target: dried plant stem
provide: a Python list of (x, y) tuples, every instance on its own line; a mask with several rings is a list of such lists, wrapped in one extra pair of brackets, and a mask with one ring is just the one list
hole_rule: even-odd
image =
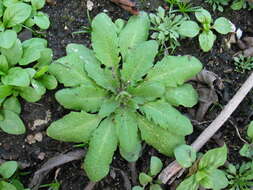
[[(197, 151), (199, 151), (212, 136), (218, 131), (231, 115), (242, 101), (251, 89), (252, 89), (253, 85), (253, 73), (251, 73), (251, 74), (241, 87), (234, 96), (224, 108), (222, 111), (214, 121), (205, 129), (193, 143), (191, 146)], [(166, 183), (182, 169), (182, 167), (175, 161), (174, 161), (163, 170), (159, 176), (159, 179), (164, 183)]]

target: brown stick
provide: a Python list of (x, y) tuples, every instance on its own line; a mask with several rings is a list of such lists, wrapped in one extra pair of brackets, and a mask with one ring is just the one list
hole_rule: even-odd
[[(191, 146), (197, 151), (199, 151), (212, 136), (218, 131), (231, 115), (242, 101), (251, 89), (252, 89), (253, 85), (253, 73), (251, 73), (251, 74), (241, 87), (234, 96), (224, 108), (222, 111), (214, 121), (205, 129), (193, 143)], [(176, 175), (182, 168), (176, 161), (174, 161), (163, 170), (159, 176), (159, 178), (164, 184), (168, 182), (170, 178)]]

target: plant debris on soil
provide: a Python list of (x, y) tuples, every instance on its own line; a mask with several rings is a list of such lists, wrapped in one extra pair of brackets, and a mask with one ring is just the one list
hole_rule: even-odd
[[(213, 12), (211, 7), (201, 0), (191, 1), (196, 6), (202, 6), (207, 9), (212, 13), (213, 18), (223, 16), (231, 20), (232, 23), (243, 31), (241, 40), (234, 44), (229, 48), (225, 45), (230, 36), (219, 36), (212, 50), (207, 53), (202, 52), (199, 47), (197, 39), (188, 40), (190, 39), (183, 40), (180, 47), (174, 53), (174, 55), (192, 55), (201, 60), (204, 65), (205, 69), (195, 80), (201, 81), (202, 85), (197, 87), (202, 98), (199, 104), (193, 108), (184, 110), (192, 120), (195, 129), (193, 134), (188, 137), (187, 143), (191, 144), (205, 127), (216, 117), (240, 87), (250, 73), (249, 72), (241, 73), (236, 72), (233, 62), (233, 56), (238, 52), (242, 50), (245, 56), (253, 56), (253, 29), (253, 16), (252, 12), (246, 10), (234, 11), (227, 7), (223, 13), (217, 12)], [(36, 103), (29, 103), (22, 100), (22, 112), (21, 116), (27, 128), (26, 134), (15, 136), (0, 132), (0, 160), (16, 160), (22, 163), (24, 170), (29, 173), (21, 178), (27, 187), (31, 181), (34, 173), (44, 166), (51, 159), (75, 150), (73, 144), (56, 141), (46, 136), (46, 128), (53, 122), (69, 112), (57, 103), (54, 96), (55, 91), (51, 91), (46, 94), (43, 99)], [(140, 10), (144, 10), (148, 12), (154, 12), (158, 6), (166, 6), (165, 2), (161, 0), (136, 0), (133, 4), (125, 5), (123, 0), (47, 0), (47, 6), (42, 10), (50, 16), (51, 25), (45, 34), (45, 38), (48, 40), (49, 46), (54, 52), (54, 58), (58, 58), (64, 55), (66, 45), (70, 43), (79, 43), (90, 47), (90, 35), (86, 33), (78, 34), (72, 33), (78, 31), (84, 26), (88, 27), (90, 25), (87, 12), (93, 19), (99, 12), (105, 12), (111, 16), (114, 20), (118, 18), (128, 19), (134, 11)], [(129, 181), (136, 186), (136, 173), (148, 171), (150, 156), (155, 155), (163, 159), (164, 165), (167, 165), (173, 160), (160, 154), (148, 145), (143, 149), (142, 156), (136, 163), (136, 172), (133, 167), (129, 167), (128, 163), (119, 156), (119, 153), (113, 158), (112, 169), (107, 177), (96, 184), (94, 189), (99, 190), (121, 190), (129, 188)], [(253, 92), (250, 92), (235, 112), (229, 119), (232, 123), (227, 121), (221, 130), (222, 137), (229, 149), (229, 154), (228, 158), (230, 163), (241, 163), (242, 159), (238, 155), (238, 151), (242, 147), (243, 142), (238, 135), (245, 136), (245, 130), (244, 126), (253, 118)], [(47, 184), (52, 182), (56, 178), (61, 184), (61, 190), (83, 190), (89, 182), (82, 167), (82, 159), (76, 160), (63, 164), (55, 164), (43, 179), (42, 184)], [(212, 140), (200, 151), (204, 152), (209, 149), (217, 146), (217, 142)], [(87, 2), (89, 1), (93, 3), (91, 7), (87, 11)], [(239, 130), (237, 131), (234, 126)]]

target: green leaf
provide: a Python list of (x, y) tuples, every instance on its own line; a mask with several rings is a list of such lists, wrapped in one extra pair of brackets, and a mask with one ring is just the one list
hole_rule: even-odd
[(206, 153), (204, 155), (201, 159), (199, 163), (199, 169), (210, 168), (217, 168), (223, 165), (227, 159), (227, 148), (225, 144), (223, 147), (217, 148), (210, 150)]
[(44, 7), (45, 3), (45, 0), (31, 0), (32, 7), (37, 10), (38, 10)]
[(135, 47), (137, 45), (147, 40), (150, 26), (150, 22), (147, 13), (143, 12), (142, 12), (137, 16), (132, 16), (128, 21), (126, 25), (120, 33), (119, 38), (119, 45), (121, 54), (123, 58), (124, 60), (125, 58), (125, 57), (128, 53), (128, 51)]
[(0, 126), (3, 131), (7, 133), (15, 135), (19, 135), (25, 133), (25, 127), (22, 121), (17, 114), (11, 111), (7, 110), (3, 110), (4, 118), (4, 120), (0, 120)]
[(3, 84), (8, 85), (16, 86), (21, 87), (25, 87), (29, 86), (30, 82), (30, 78), (29, 75), (26, 70), (19, 67), (14, 67), (9, 70), (7, 75), (2, 77), (2, 80)]
[(46, 88), (49, 90), (52, 90), (56, 88), (57, 86), (57, 81), (55, 77), (52, 75), (46, 74), (42, 76), (39, 80), (44, 86)]
[(142, 173), (139, 174), (139, 181), (142, 186), (146, 186), (147, 184), (152, 182), (152, 180), (153, 180), (151, 176), (147, 175), (147, 174), (142, 172)]
[(112, 159), (113, 155), (117, 148), (117, 137), (114, 125), (112, 119), (106, 118), (108, 119), (103, 120), (98, 128), (94, 132), (89, 144), (89, 148), (84, 162), (84, 168), (88, 176), (91, 181), (98, 181), (105, 177), (109, 172), (109, 167), (112, 161)]
[(20, 114), (21, 112), (21, 106), (18, 99), (16, 98), (18, 97), (11, 96), (10, 98), (6, 99), (3, 105), (3, 107), (6, 111), (7, 110), (11, 111), (17, 114)]
[(0, 55), (0, 72), (7, 73), (9, 67), (8, 64), (6, 57), (4, 55)]
[(132, 95), (145, 100), (144, 102), (148, 101), (152, 101), (158, 98), (162, 97), (165, 91), (165, 88), (163, 84), (155, 81), (156, 82), (144, 82), (137, 86), (138, 87), (133, 87), (129, 89), (129, 91)]
[[(8, 49), (1, 48), (1, 53), (6, 56), (6, 60), (7, 59), (9, 64), (13, 66), (16, 65), (21, 58), (23, 54), (23, 50), (22, 47), (21, 42), (18, 38), (15, 43), (14, 42), (13, 46)], [(14, 55), (16, 56), (13, 56)]]
[(182, 84), (184, 85), (174, 88), (167, 88), (165, 97), (166, 99), (171, 105), (176, 106), (183, 105), (181, 106), (188, 107), (192, 107), (198, 103), (198, 94), (196, 90), (194, 89), (192, 85), (188, 84)]
[(24, 22), (31, 14), (31, 6), (25, 3), (17, 3), (7, 7), (7, 8), (4, 13), (3, 20), (4, 24), (8, 27), (12, 27), (18, 24), (20, 24)]
[(15, 31), (11, 30), (7, 30), (3, 32), (0, 32), (0, 46), (1, 48), (5, 48), (7, 49), (12, 47), (16, 41), (17, 39), (17, 33)]
[(146, 118), (165, 129), (175, 134), (182, 135), (188, 135), (192, 133), (193, 129), (193, 128), (190, 121), (187, 117), (183, 115), (169, 104), (163, 101), (159, 100), (159, 101), (147, 103), (140, 108), (141, 112), (145, 113)]
[(2, 0), (3, 5), (6, 7), (8, 7), (19, 2), (19, 0)]
[(121, 32), (124, 27), (126, 23), (125, 24), (125, 20), (121, 19), (117, 19), (115, 22), (115, 24), (117, 31), (118, 34)]
[(120, 147), (119, 146), (120, 154), (123, 158), (129, 162), (136, 162), (139, 158), (141, 154), (142, 148), (140, 140), (135, 148), (135, 150), (131, 152), (126, 152)]
[(109, 99), (105, 99), (101, 106), (101, 107), (98, 114), (101, 117), (106, 117), (108, 116), (116, 110), (120, 105), (118, 101), (117, 101), (113, 98)]
[(253, 156), (253, 145), (251, 144), (244, 144), (242, 148), (241, 148), (239, 152), (241, 156), (246, 157), (251, 159)]
[(153, 69), (149, 72), (147, 77), (147, 81), (154, 81), (161, 82), (167, 87), (176, 87), (179, 85), (181, 85), (186, 81), (194, 76), (199, 72), (200, 72), (202, 68), (202, 64), (201, 63), (197, 58), (190, 56), (166, 56), (159, 62), (155, 65)]
[(156, 184), (152, 184), (151, 186), (150, 184), (150, 190), (163, 190), (160, 185)]
[(148, 72), (153, 65), (153, 62), (155, 57), (158, 52), (158, 45), (156, 41), (146, 41), (133, 48), (126, 56), (126, 60), (123, 64), (123, 68), (121, 72), (122, 76), (122, 78), (124, 81), (133, 85), (137, 82), (141, 80), (144, 75)]
[(36, 61), (38, 61), (38, 64), (36, 64), (36, 67), (40, 67), (39, 68), (43, 66), (49, 65), (52, 61), (53, 56), (53, 52), (52, 49), (48, 48), (43, 48), (45, 49), (41, 50), (40, 54), (40, 58)]
[(192, 21), (185, 21), (179, 26), (178, 30), (180, 35), (192, 38), (198, 35), (198, 34), (200, 30), (200, 28), (196, 22)]
[(251, 137), (252, 142), (253, 140), (253, 121), (251, 121), (249, 125), (247, 127), (247, 135), (250, 139)]
[(181, 145), (175, 148), (177, 149), (174, 150), (174, 154), (177, 161), (183, 168), (188, 168), (195, 162), (196, 158), (196, 154), (197, 154), (196, 152), (191, 146), (187, 145)]
[(42, 98), (40, 97), (44, 94), (41, 93), (43, 93), (42, 91), (37, 89), (37, 88), (32, 87), (28, 86), (30, 87), (26, 87), (21, 90), (20, 95), (23, 98), (27, 101), (30, 102), (36, 102)]
[(104, 13), (100, 13), (93, 19), (92, 24), (92, 46), (96, 55), (96, 56), (101, 62), (102, 63), (108, 67), (112, 67), (117, 68), (120, 60), (119, 56), (118, 39), (116, 29), (116, 27), (109, 17)]
[(141, 187), (139, 186), (135, 186), (131, 189), (134, 190), (145, 190)]
[(48, 15), (42, 12), (38, 12), (34, 17), (34, 23), (40, 28), (44, 30), (48, 29), (50, 25), (50, 23)]
[(107, 93), (102, 89), (101, 88), (89, 85), (85, 85), (87, 86), (83, 86), (72, 88), (68, 88), (58, 91), (55, 95), (58, 102), (63, 106), (68, 109), (80, 110), (84, 110), (88, 112), (95, 112), (99, 110), (102, 104), (106, 97)]
[(215, 20), (213, 27), (216, 31), (222, 34), (226, 34), (230, 32), (232, 32), (232, 26), (231, 22), (227, 19), (223, 17), (219, 17), (219, 18)]
[(0, 97), (1, 99), (7, 97), (11, 95), (13, 91), (12, 92), (12, 87), (7, 85), (0, 85)]
[(0, 174), (3, 178), (7, 179), (11, 177), (13, 174), (14, 176), (14, 174), (18, 168), (18, 163), (15, 161), (7, 161), (0, 165)]
[(214, 189), (216, 190), (223, 189), (229, 185), (227, 184), (229, 184), (224, 172), (220, 170), (216, 169), (212, 169), (212, 170), (205, 171), (209, 174), (199, 182), (202, 187), (209, 189)]
[(28, 48), (33, 46), (38, 47), (41, 49), (46, 48), (47, 46), (47, 40), (40, 38), (32, 38), (23, 42), (22, 43), (23, 48), (27, 49)]
[(88, 62), (85, 65), (85, 69), (87, 72), (89, 77), (90, 77), (100, 86), (104, 88), (113, 92), (117, 92), (116, 91), (119, 86), (119, 83), (116, 77), (116, 72), (113, 71), (113, 70), (106, 68), (103, 69), (99, 66), (102, 66), (97, 62), (92, 62), (94, 63)]
[(195, 12), (195, 16), (199, 22), (204, 23), (210, 23), (212, 22), (212, 18), (210, 13), (206, 10), (201, 8), (202, 9), (199, 9)]
[(63, 83), (65, 87), (69, 87), (82, 85), (91, 84), (91, 82), (86, 73), (84, 69), (84, 64), (82, 60), (76, 55), (72, 54), (70, 54), (66, 56), (59, 59), (49, 66), (49, 73), (50, 73), (55, 76), (57, 80), (61, 83)]
[(118, 137), (119, 141), (119, 145), (123, 152), (126, 153), (130, 154), (131, 153), (135, 153), (136, 150), (140, 142), (139, 143), (138, 129), (136, 117), (136, 115), (128, 110), (123, 110), (119, 112), (117, 112), (115, 117), (115, 121), (117, 132)]
[(156, 156), (152, 156), (151, 158), (150, 169), (150, 175), (152, 176), (156, 176), (161, 170), (163, 166), (163, 164), (161, 160), (157, 157)]
[(46, 93), (46, 89), (42, 83), (38, 80), (32, 79), (31, 82), (31, 84), (36, 93), (39, 98), (40, 98), (40, 96), (44, 95)]
[(83, 112), (71, 112), (67, 115), (60, 119), (52, 123), (47, 130), (47, 135), (50, 137), (60, 141), (70, 142), (74, 142), (78, 143), (83, 142), (87, 143), (90, 139), (92, 133), (98, 126), (101, 120), (101, 118), (96, 115), (87, 113), (82, 111)]
[(168, 156), (172, 156), (173, 155), (173, 151), (175, 147), (181, 144), (184, 144), (184, 136), (181, 136), (169, 131), (160, 127), (149, 121), (143, 117), (139, 117), (138, 120), (138, 126), (141, 132), (141, 136), (144, 141), (148, 144), (152, 146), (159, 151), (159, 152)]
[(214, 42), (216, 39), (216, 37), (210, 29), (208, 32), (205, 32), (205, 31), (200, 34), (199, 37), (199, 41), (201, 49), (205, 52), (207, 52), (211, 50), (213, 46)]
[(0, 181), (0, 184), (1, 190), (18, 190), (15, 188), (16, 187), (11, 184), (4, 181)]
[(242, 9), (245, 2), (246, 1), (240, 0), (238, 1), (233, 1), (232, 6), (231, 4), (231, 9), (235, 10), (239, 10)]
[(195, 175), (193, 175), (187, 178), (177, 186), (176, 190), (198, 190), (199, 186), (197, 182), (196, 183)]

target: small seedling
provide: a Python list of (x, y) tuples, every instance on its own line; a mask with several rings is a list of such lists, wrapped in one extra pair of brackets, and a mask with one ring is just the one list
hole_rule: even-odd
[[(222, 189), (228, 186), (228, 181), (224, 172), (223, 171), (218, 169), (219, 167), (224, 165), (224, 164), (227, 159), (227, 148), (225, 144), (223, 147), (218, 148), (210, 150), (207, 152), (195, 162), (191, 168), (190, 168), (188, 177), (181, 182), (179, 186), (178, 186), (176, 190), (197, 190), (201, 187), (205, 188), (206, 189)], [(177, 157), (178, 162), (182, 164), (188, 167), (190, 163), (194, 160), (191, 156), (187, 156), (186, 158), (191, 158), (184, 161), (182, 160), (185, 159), (185, 158), (181, 157), (186, 154), (184, 153), (191, 152), (191, 155), (195, 155), (194, 154), (193, 151), (188, 147), (188, 148), (184, 147), (186, 148), (180, 148), (183, 154), (179, 155), (180, 161)]]
[(179, 33), (183, 36), (192, 38), (198, 35), (199, 42), (201, 49), (205, 52), (207, 52), (211, 50), (213, 46), (216, 39), (216, 35), (212, 32), (213, 29), (217, 31), (218, 33), (222, 34), (226, 34), (230, 32), (232, 32), (232, 25), (230, 21), (223, 17), (220, 17), (215, 20), (213, 26), (212, 24), (213, 20), (210, 14), (207, 10), (203, 9), (199, 9), (199, 11), (195, 13), (195, 16), (197, 20), (201, 23), (201, 28), (196, 22), (192, 21), (186, 21), (181, 24), (179, 29)]
[(214, 11), (219, 10), (217, 11), (223, 12), (224, 10), (223, 6), (227, 6), (229, 4), (229, 0), (205, 0), (205, 2), (210, 4), (212, 6), (213, 10)]
[(162, 190), (162, 189), (159, 183), (155, 181), (154, 182), (154, 177), (160, 172), (163, 166), (162, 161), (157, 157), (153, 156), (151, 157), (149, 173), (148, 174), (144, 173), (143, 172), (139, 174), (139, 181), (141, 185), (142, 186), (136, 186), (131, 189), (133, 190), (144, 190), (149, 184), (149, 190)]
[(247, 133), (248, 139), (249, 139), (251, 143), (245, 143), (241, 149), (239, 153), (240, 153), (241, 156), (246, 157), (250, 159), (253, 159), (253, 121), (251, 121), (251, 122), (247, 127)]
[(253, 3), (249, 1), (245, 0), (234, 0), (231, 6), (232, 9), (234, 10), (238, 10), (245, 9), (252, 10), (253, 8)]
[(60, 182), (59, 183), (56, 179), (55, 181), (49, 184), (45, 184), (40, 186), (40, 188), (47, 188), (45, 187), (49, 188), (46, 190), (60, 190), (61, 185)]
[(253, 69), (253, 57), (245, 57), (242, 55), (237, 56), (239, 57), (234, 57), (234, 61), (235, 67), (236, 65), (235, 71), (242, 73), (246, 72), (244, 71), (249, 71)]

